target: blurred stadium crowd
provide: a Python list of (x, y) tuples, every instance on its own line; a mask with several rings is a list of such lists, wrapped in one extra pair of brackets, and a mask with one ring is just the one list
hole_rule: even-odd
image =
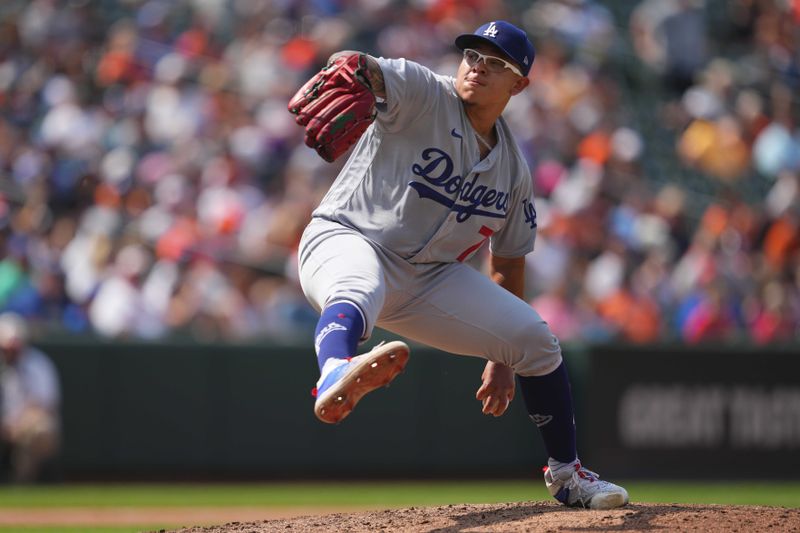
[(800, 2), (789, 0), (642, 0), (604, 4), (590, 0), (495, 1), (263, 0), (6, 0), (0, 6), (0, 224), (4, 252), (0, 264), (0, 311), (16, 311), (44, 330), (150, 339), (182, 334), (203, 340), (248, 340), (310, 333), (316, 320), (297, 283), (295, 251), (303, 227), (344, 161), (328, 165), (302, 144), (302, 132), (285, 108), (290, 95), (337, 50), (354, 48), (376, 55), (411, 58), (443, 73), (455, 71), (460, 58), (451, 40), (487, 20), (508, 19), (526, 28), (538, 49), (530, 89), (513, 99), (506, 115), (531, 166), (540, 220), (535, 254), (529, 255), (529, 299), (563, 341), (596, 342), (619, 340), (639, 343), (662, 340), (783, 342), (800, 339)]

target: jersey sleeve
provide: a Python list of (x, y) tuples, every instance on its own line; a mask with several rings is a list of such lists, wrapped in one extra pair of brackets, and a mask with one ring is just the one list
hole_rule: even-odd
[(521, 257), (532, 251), (534, 246), (537, 225), (531, 178), (529, 172), (524, 174), (519, 185), (513, 194), (510, 203), (505, 226), (490, 238), (490, 250), (493, 255), (501, 257)]
[(386, 93), (385, 101), (376, 105), (378, 112), (376, 123), (382, 130), (389, 132), (401, 131), (406, 127), (416, 118), (424, 114), (435, 102), (438, 95), (446, 82), (445, 78), (437, 75), (427, 68), (417, 63), (403, 59), (394, 59), (376, 58), (383, 74)]

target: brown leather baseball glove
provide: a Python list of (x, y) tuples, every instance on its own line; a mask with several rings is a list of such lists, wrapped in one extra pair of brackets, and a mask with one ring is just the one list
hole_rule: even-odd
[(376, 100), (366, 76), (367, 55), (354, 54), (337, 57), (313, 77), (295, 94), (288, 104), (288, 111), (297, 115), (296, 122), (306, 128), (305, 144), (315, 149), (324, 160), (331, 162), (347, 151), (352, 144), (356, 142), (374, 120), (376, 116), (375, 104)]

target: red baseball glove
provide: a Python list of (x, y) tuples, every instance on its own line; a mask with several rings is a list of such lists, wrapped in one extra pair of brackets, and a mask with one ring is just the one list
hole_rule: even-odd
[(363, 54), (353, 54), (339, 57), (331, 62), (305, 84), (288, 103), (289, 112), (297, 115), (296, 122), (306, 128), (305, 144), (315, 149), (324, 160), (331, 162), (347, 151), (352, 144), (356, 142), (376, 117), (375, 99), (366, 75), (367, 63), (367, 56)]

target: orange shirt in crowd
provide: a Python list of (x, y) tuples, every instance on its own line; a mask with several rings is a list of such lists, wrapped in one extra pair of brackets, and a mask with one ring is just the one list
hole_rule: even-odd
[(598, 303), (598, 312), (600, 316), (614, 326), (621, 334), (624, 340), (636, 343), (654, 342), (658, 337), (660, 328), (660, 315), (658, 307), (651, 299), (644, 297), (638, 297), (624, 289), (620, 289)]

